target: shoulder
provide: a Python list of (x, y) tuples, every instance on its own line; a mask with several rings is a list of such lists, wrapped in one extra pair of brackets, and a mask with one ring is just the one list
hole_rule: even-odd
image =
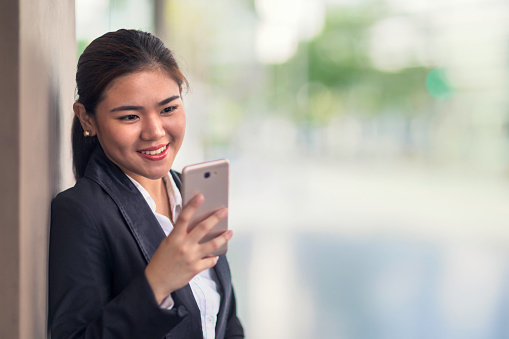
[(51, 204), (50, 239), (50, 247), (54, 250), (56, 246), (67, 248), (68, 252), (78, 251), (84, 247), (91, 248), (102, 247), (102, 244), (108, 243), (110, 238), (109, 233), (118, 231), (123, 229), (123, 220), (116, 205), (109, 195), (98, 184), (91, 180), (85, 178), (78, 180), (75, 186), (60, 193), (54, 198)]
[(62, 214), (89, 219), (96, 219), (99, 215), (98, 211), (110, 210), (116, 206), (110, 196), (95, 182), (86, 178), (80, 178), (74, 186), (58, 194), (53, 200), (51, 204), (51, 211), (52, 219), (62, 215)]
[(72, 203), (72, 202), (80, 204), (85, 203), (92, 203), (95, 201), (102, 200), (109, 195), (102, 189), (102, 187), (92, 180), (85, 178), (81, 178), (76, 182), (75, 186), (61, 192), (53, 199), (52, 204)]

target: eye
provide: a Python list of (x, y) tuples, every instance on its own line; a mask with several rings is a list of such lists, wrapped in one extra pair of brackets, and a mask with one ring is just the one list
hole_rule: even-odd
[(165, 108), (160, 112), (163, 113), (170, 113), (177, 109), (177, 106), (170, 106)]
[(119, 120), (127, 121), (131, 121), (137, 119), (138, 117), (137, 115), (129, 114), (131, 115), (127, 115), (119, 117)]

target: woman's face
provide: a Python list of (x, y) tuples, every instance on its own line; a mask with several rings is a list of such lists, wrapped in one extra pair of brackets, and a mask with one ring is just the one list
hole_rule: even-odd
[(185, 132), (185, 114), (178, 84), (162, 70), (150, 70), (133, 73), (117, 78), (106, 88), (102, 101), (98, 104), (93, 122), (98, 139), (106, 155), (128, 175), (141, 183), (145, 178), (154, 180), (162, 178), (170, 169), (177, 153), (181, 146)]

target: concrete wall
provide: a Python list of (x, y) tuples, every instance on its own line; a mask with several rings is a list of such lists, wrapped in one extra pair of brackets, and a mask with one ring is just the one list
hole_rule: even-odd
[(1, 105), (0, 112), (0, 152), (2, 159), (0, 163), (0, 268), (2, 272), (0, 276), (0, 338), (18, 337), (19, 294), (19, 257), (18, 253), (19, 247), (19, 215), (18, 211), (19, 203), (19, 144), (18, 140), (19, 120), (19, 93), (17, 87), (19, 68), (18, 50), (19, 36), (9, 33), (19, 31), (19, 20), (18, 11), (19, 4), (15, 1), (6, 0), (0, 2), (0, 40), (2, 44), (0, 51), (0, 101)]
[(46, 337), (47, 271), (47, 250), (50, 201), (57, 191), (70, 184), (71, 177), (69, 161), (70, 125), (74, 95), (74, 77), (76, 61), (76, 52), (74, 18), (74, 1), (42, 0), (1, 0), (0, 8), (0, 181), (0, 338), (42, 338)]

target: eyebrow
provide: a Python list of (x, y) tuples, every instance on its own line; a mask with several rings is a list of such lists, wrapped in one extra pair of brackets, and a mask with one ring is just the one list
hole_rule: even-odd
[[(139, 111), (143, 109), (143, 107), (142, 106), (128, 105), (124, 105), (112, 109), (110, 112), (127, 111), (132, 111), (130, 110)], [(167, 104), (181, 97), (179, 95), (175, 95), (165, 99), (158, 103), (158, 106), (162, 106)]]

